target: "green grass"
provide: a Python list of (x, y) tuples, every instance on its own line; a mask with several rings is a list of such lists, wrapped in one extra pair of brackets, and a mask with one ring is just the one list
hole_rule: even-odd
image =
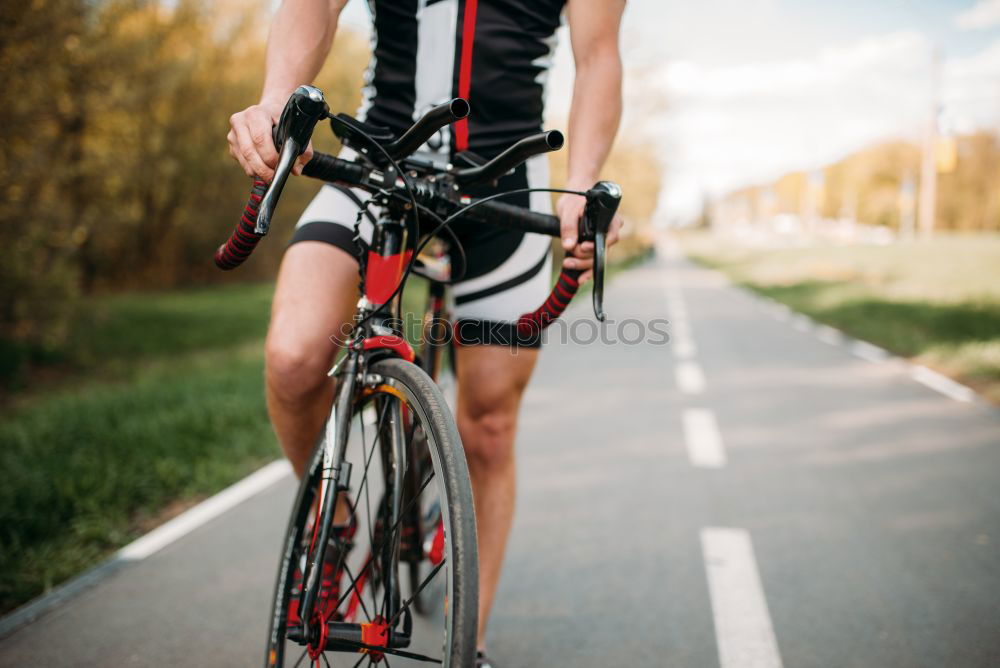
[(0, 608), (7, 609), (43, 591), (135, 538), (168, 504), (201, 498), (238, 479), (280, 454), (269, 428), (262, 392), (262, 361), (258, 350), (239, 353), (223, 353), (142, 374), (131, 382), (88, 387), (86, 392), (69, 392), (38, 400), (0, 422), (0, 467), (5, 473), (5, 484), (0, 487)]
[(59, 346), (35, 346), (30, 352), (9, 350), (9, 354), (32, 358), (26, 369), (11, 360), (0, 375), (0, 382), (21, 399), (65, 381), (122, 378), (151, 362), (182, 358), (189, 354), (225, 350), (248, 342), (262, 339), (266, 330), (273, 283), (254, 283), (156, 293), (135, 293), (82, 299), (74, 306), (68, 334)]
[(110, 370), (135, 368), (137, 362), (168, 358), (182, 357), (188, 354), (227, 350), (249, 342), (262, 340), (266, 332), (271, 299), (274, 287), (272, 283), (233, 285), (156, 294), (129, 294), (88, 300), (79, 307), (80, 314), (72, 327), (68, 358), (76, 366), (89, 369), (98, 369), (106, 373)]
[[(4, 470), (4, 485), (0, 486), (0, 612), (8, 611), (107, 557), (171, 513), (215, 492), (281, 454), (268, 424), (263, 391), (263, 350), (273, 283), (236, 285), (150, 294), (128, 294), (82, 300), (67, 343), (30, 369), (13, 398), (0, 413), (0, 470)], [(427, 282), (415, 278), (404, 293), (404, 307), (414, 313), (422, 308)], [(610, 269), (612, 275), (642, 256), (636, 255)]]
[[(227, 486), (280, 455), (267, 418), (263, 387), (263, 340), (268, 322), (273, 283), (226, 286), (150, 294), (130, 294), (88, 299), (80, 303), (67, 345), (48, 354), (47, 365), (36, 366), (0, 415), (0, 470), (4, 470), (4, 485), (0, 486), (0, 612), (8, 611), (95, 564), (176, 511)], [(427, 283), (415, 278), (404, 294), (407, 309), (422, 308)]]
[(60, 353), (56, 369), (42, 369), (42, 380), (29, 383), (0, 415), (0, 467), (6, 482), (0, 489), (0, 611), (8, 610), (94, 564), (151, 527), (164, 514), (215, 492), (281, 454), (268, 424), (263, 395), (262, 339), (265, 333), (273, 284), (256, 284), (140, 295), (126, 295), (93, 299), (81, 304), (69, 344)]
[(698, 261), (720, 269), (737, 282), (848, 333), (934, 367), (973, 386), (993, 400), (1000, 401), (1000, 236), (954, 237), (945, 236), (928, 243), (908, 243), (889, 246), (765, 248), (743, 246), (703, 234), (687, 234), (681, 240), (689, 254)]

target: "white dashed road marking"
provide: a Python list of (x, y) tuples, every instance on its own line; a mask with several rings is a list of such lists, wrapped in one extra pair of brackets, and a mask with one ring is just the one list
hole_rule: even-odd
[(704, 528), (701, 532), (701, 542), (708, 581), (719, 656), (720, 668), (781, 668), (782, 663), (762, 584), (759, 576), (750, 535), (746, 530), (733, 528)]
[(944, 376), (939, 373), (921, 365), (913, 365), (911, 371), (912, 378), (922, 384), (959, 402), (971, 402), (975, 397), (973, 390)]
[(710, 410), (698, 408), (690, 408), (683, 411), (683, 424), (688, 455), (692, 465), (701, 468), (723, 468), (727, 462), (727, 457), (714, 414)]
[(671, 342), (672, 350), (677, 359), (684, 360), (693, 358), (696, 354), (696, 347), (688, 332), (684, 337), (676, 330)]
[(662, 285), (666, 298), (667, 308), (670, 325), (671, 349), (675, 357), (680, 360), (690, 360), (696, 356), (696, 348), (691, 330), (689, 317), (683, 295), (674, 275), (670, 273), (661, 273)]
[(813, 322), (807, 317), (797, 313), (792, 319), (792, 325), (795, 330), (802, 332), (807, 332), (812, 328)]
[(820, 341), (830, 345), (838, 345), (843, 342), (843, 336), (840, 331), (832, 327), (825, 325), (818, 325), (816, 331), (817, 337)]
[(867, 361), (874, 362), (881, 362), (885, 361), (891, 357), (889, 352), (879, 347), (864, 341), (855, 341), (851, 347), (851, 352), (856, 356)]
[(682, 393), (689, 394), (700, 394), (704, 392), (706, 383), (704, 375), (701, 368), (696, 362), (689, 360), (682, 360), (677, 363), (675, 369), (675, 377), (678, 388)]

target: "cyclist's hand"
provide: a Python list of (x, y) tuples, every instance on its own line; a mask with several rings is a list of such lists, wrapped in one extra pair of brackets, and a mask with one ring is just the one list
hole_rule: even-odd
[[(557, 200), (556, 209), (557, 216), (560, 220), (562, 245), (567, 254), (563, 264), (564, 268), (571, 269), (586, 270), (580, 279), (581, 284), (590, 279), (592, 275), (591, 269), (593, 265), (594, 246), (593, 242), (578, 243), (577, 238), (579, 227), (579, 222), (583, 215), (586, 203), (585, 198), (578, 195), (564, 194)], [(618, 241), (623, 221), (620, 215), (616, 214), (613, 219), (606, 238), (606, 243), (609, 247)], [(582, 191), (588, 189), (590, 185), (574, 188)]]
[[(261, 178), (268, 182), (274, 175), (274, 170), (278, 161), (278, 153), (272, 140), (272, 127), (278, 123), (284, 104), (262, 103), (233, 114), (230, 118), (231, 128), (227, 136), (230, 153), (239, 163), (248, 176)], [(313, 151), (311, 142), (298, 160), (293, 170), (293, 174), (300, 174), (305, 163), (312, 157)]]

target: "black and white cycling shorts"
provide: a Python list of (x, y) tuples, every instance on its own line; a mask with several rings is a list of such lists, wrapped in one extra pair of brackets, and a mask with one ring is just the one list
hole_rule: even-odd
[[(552, 238), (545, 235), (510, 230), (471, 221), (457, 220), (451, 226), (465, 252), (467, 267), (463, 278), (452, 286), (456, 341), (463, 345), (489, 344), (524, 347), (538, 347), (541, 336), (519, 337), (515, 325), (520, 316), (539, 307), (549, 295), (552, 280), (551, 253)], [(302, 214), (296, 226), (291, 242), (314, 241), (329, 243), (356, 257), (358, 252), (353, 241), (354, 227), (360, 202), (367, 200), (368, 194), (358, 189), (347, 192), (335, 186), (324, 185)], [(548, 187), (549, 179), (547, 156), (541, 155), (532, 158), (499, 181), (496, 187), (473, 190), (468, 194), (478, 197), (528, 187)], [(505, 198), (506, 202), (548, 214), (552, 213), (550, 193), (519, 193)], [(371, 220), (364, 216), (360, 230), (363, 243), (370, 243), (373, 227)], [(378, 212), (372, 208), (373, 215), (377, 218)], [(452, 266), (458, 264), (453, 255)]]

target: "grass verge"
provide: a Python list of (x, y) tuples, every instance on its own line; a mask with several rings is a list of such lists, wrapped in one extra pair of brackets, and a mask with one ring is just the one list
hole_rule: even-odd
[(942, 237), (931, 242), (859, 247), (829, 246), (782, 248), (749, 247), (703, 233), (683, 234), (682, 243), (689, 255), (698, 262), (721, 270), (737, 283), (782, 302), (815, 319), (937, 369), (974, 387), (994, 402), (1000, 403), (1000, 236)]
[[(47, 366), (35, 367), (0, 413), (0, 470), (5, 471), (5, 484), (0, 487), (0, 614), (14, 608), (95, 564), (160, 522), (168, 514), (222, 489), (281, 454), (268, 424), (264, 399), (262, 350), (273, 284), (234, 285), (151, 294), (132, 294), (90, 299), (80, 304), (68, 344), (49, 355)], [(427, 284), (415, 279), (405, 292), (405, 306), (412, 312), (422, 308)], [(611, 276), (644, 256), (637, 253), (610, 269)]]
[(272, 284), (248, 284), (154, 294), (119, 295), (82, 301), (68, 343), (24, 381), (0, 414), (0, 470), (5, 471), (5, 483), (0, 489), (0, 611), (7, 611), (93, 565), (159, 522), (169, 512), (210, 495), (280, 455), (268, 423), (263, 396), (262, 338), (266, 330)]

